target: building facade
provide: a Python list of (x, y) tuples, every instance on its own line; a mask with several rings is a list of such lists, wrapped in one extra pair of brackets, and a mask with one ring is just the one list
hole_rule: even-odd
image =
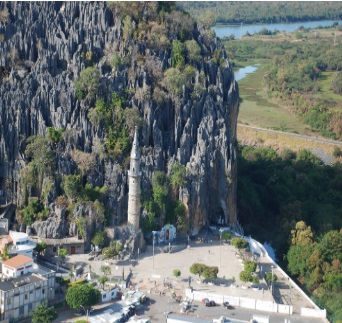
[(33, 260), (23, 255), (18, 255), (2, 263), (2, 271), (0, 283), (0, 322), (5, 321), (10, 323), (29, 316), (32, 311), (40, 304), (43, 302), (49, 302), (55, 299), (55, 272), (46, 268), (34, 264)]
[(136, 126), (135, 131), (133, 145), (130, 158), (130, 170), (128, 171), (129, 183), (128, 211), (128, 225), (132, 231), (138, 231), (140, 227), (140, 192), (141, 190), (140, 185), (141, 181), (140, 160), (140, 156), (138, 140), (138, 131)]

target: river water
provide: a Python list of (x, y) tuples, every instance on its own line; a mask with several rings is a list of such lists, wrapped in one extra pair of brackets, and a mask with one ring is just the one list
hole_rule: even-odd
[(247, 31), (250, 34), (258, 33), (264, 28), (273, 32), (275, 30), (290, 32), (296, 31), (300, 26), (307, 28), (316, 28), (319, 26), (325, 27), (332, 26), (332, 24), (336, 22), (340, 24), (342, 23), (341, 21), (331, 20), (323, 20), (319, 21), (302, 22), (290, 23), (286, 23), (266, 24), (262, 24), (244, 25), (243, 23), (240, 25), (218, 25), (211, 28), (216, 32), (216, 36), (220, 38), (227, 36), (227, 37), (233, 34), (236, 38), (240, 38), (246, 34)]
[(239, 81), (243, 79), (248, 74), (254, 73), (257, 69), (259, 64), (255, 64), (257, 65), (242, 67), (244, 68), (239, 68), (238, 70), (234, 71), (235, 79), (237, 81)]

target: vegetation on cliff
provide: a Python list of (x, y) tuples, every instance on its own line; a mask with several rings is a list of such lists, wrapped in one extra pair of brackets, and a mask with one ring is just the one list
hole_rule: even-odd
[[(0, 187), (8, 199), (18, 204), (16, 225), (30, 225), (33, 233), (47, 238), (60, 238), (66, 235), (83, 237), (88, 249), (96, 232), (109, 224), (116, 225), (125, 223), (127, 204), (127, 168), (134, 127), (138, 126), (142, 160), (142, 174), (143, 204), (147, 217), (142, 222), (149, 230), (155, 225), (164, 225), (166, 221), (185, 231), (193, 224), (189, 219), (190, 207), (201, 208), (201, 217), (211, 216), (211, 202), (202, 206), (203, 197), (217, 201), (219, 196), (230, 208), (236, 196), (235, 187), (228, 189), (224, 177), (214, 180), (213, 167), (218, 167), (222, 173), (235, 172), (235, 161), (229, 162), (235, 148), (235, 134), (228, 130), (236, 127), (227, 123), (235, 123), (238, 109), (238, 89), (224, 49), (208, 26), (200, 26), (185, 12), (177, 9), (174, 2), (47, 3), (34, 2), (29, 5), (25, 3), (1, 3), (0, 46), (4, 59), (0, 72), (1, 108)], [(200, 173), (207, 174), (208, 186), (194, 185), (200, 180), (197, 163), (201, 165)], [(219, 128), (222, 145), (216, 146), (211, 144)], [(189, 194), (189, 201), (179, 201), (181, 188)], [(185, 165), (191, 161), (190, 175), (185, 177)], [(214, 185), (217, 189), (218, 195), (209, 188)], [(232, 165), (229, 170), (223, 169), (227, 164)], [(203, 223), (203, 219), (196, 218), (197, 223)], [(191, 200), (193, 205), (182, 205)], [(30, 11), (33, 15), (21, 15)], [(184, 178), (191, 179), (189, 185)]]

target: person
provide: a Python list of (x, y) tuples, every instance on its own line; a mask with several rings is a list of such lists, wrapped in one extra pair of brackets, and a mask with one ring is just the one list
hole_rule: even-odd
[(208, 250), (209, 255), (210, 254), (210, 250)]

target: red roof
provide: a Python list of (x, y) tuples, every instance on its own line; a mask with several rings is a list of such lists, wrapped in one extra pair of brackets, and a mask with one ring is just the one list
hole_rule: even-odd
[(8, 260), (3, 262), (3, 266), (4, 265), (14, 268), (17, 268), (22, 266), (28, 263), (33, 261), (33, 259), (27, 256), (23, 255), (20, 254)]

